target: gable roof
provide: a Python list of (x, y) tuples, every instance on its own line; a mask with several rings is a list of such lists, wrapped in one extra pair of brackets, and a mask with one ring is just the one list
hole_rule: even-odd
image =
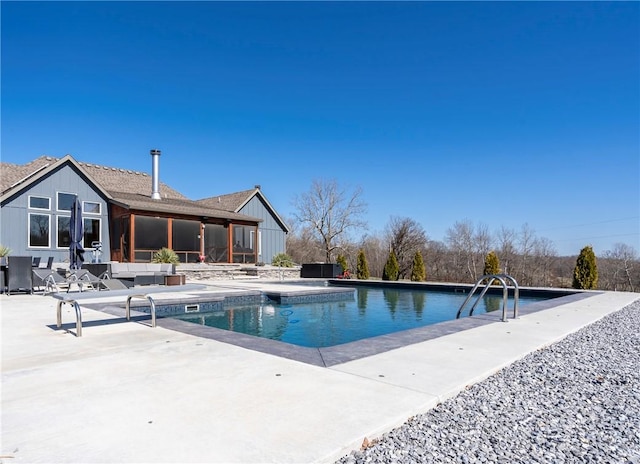
[[(0, 181), (0, 192), (4, 193), (11, 187), (23, 182), (30, 181), (40, 171), (50, 167), (57, 167), (68, 160), (104, 190), (110, 192), (139, 193), (137, 194), (151, 193), (151, 176), (147, 173), (76, 161), (70, 154), (62, 158), (57, 158), (49, 156), (42, 156), (24, 165), (20, 165), (8, 163), (0, 163), (2, 174)], [(184, 195), (160, 181), (160, 192), (162, 197), (188, 199)]]
[(82, 166), (69, 155), (59, 159), (47, 156), (40, 157), (24, 165), (0, 162), (0, 171), (2, 174), (0, 177), (0, 200), (4, 200), (15, 193), (26, 188), (60, 167), (65, 164), (69, 164), (73, 166), (93, 184), (105, 197), (110, 198), (110, 194), (99, 185), (91, 175), (84, 170)]
[(228, 211), (232, 211), (237, 213), (252, 199), (257, 196), (267, 207), (267, 208), (275, 219), (278, 222), (285, 232), (289, 233), (290, 231), (286, 224), (266, 198), (258, 185), (255, 188), (251, 189), (224, 195), (220, 195), (203, 199), (197, 200), (198, 203), (214, 208), (220, 208)]
[(144, 211), (180, 214), (194, 216), (253, 222), (261, 222), (261, 219), (242, 214), (214, 205), (203, 204), (189, 199), (181, 193), (161, 181), (159, 185), (161, 199), (155, 200), (151, 198), (151, 175), (145, 173), (129, 170), (76, 161), (70, 154), (62, 158), (43, 156), (23, 165), (8, 163), (0, 163), (0, 199), (4, 200), (18, 191), (22, 190), (66, 163), (71, 164), (85, 176), (106, 198), (122, 207)]

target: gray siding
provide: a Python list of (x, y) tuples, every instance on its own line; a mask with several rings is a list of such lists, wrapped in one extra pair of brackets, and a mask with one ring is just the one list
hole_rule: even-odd
[(274, 255), (286, 252), (286, 234), (265, 203), (256, 195), (238, 212), (250, 216), (262, 219), (262, 221), (259, 225), (259, 230), (261, 237), (261, 254), (257, 260), (270, 264)]
[[(68, 262), (69, 258), (68, 248), (57, 248), (57, 216), (69, 216), (70, 212), (58, 211), (56, 199), (58, 192), (77, 194), (80, 200), (99, 203), (101, 210), (100, 214), (83, 214), (83, 217), (100, 219), (101, 237), (103, 248), (102, 261), (108, 260), (110, 255), (109, 241), (108, 204), (98, 190), (94, 189), (76, 169), (67, 163), (34, 184), (23, 190), (18, 192), (1, 205), (0, 224), (0, 243), (12, 249), (11, 255), (23, 255), (40, 256), (44, 262), (48, 257), (53, 256), (55, 262)], [(49, 216), (50, 243), (48, 247), (29, 248), (28, 244), (29, 226), (29, 213), (35, 213)], [(28, 209), (29, 199), (31, 195), (50, 198), (50, 207), (48, 211)], [(85, 255), (85, 262), (90, 262), (92, 255), (89, 249)], [(85, 244), (85, 248), (89, 248), (90, 244)]]

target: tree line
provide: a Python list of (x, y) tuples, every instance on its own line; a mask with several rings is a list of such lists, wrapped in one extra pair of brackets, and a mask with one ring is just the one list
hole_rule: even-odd
[[(447, 282), (474, 283), (490, 269), (513, 276), (521, 286), (595, 288), (605, 290), (628, 291), (640, 291), (640, 261), (634, 247), (621, 243), (615, 244), (613, 248), (592, 259), (582, 256), (592, 248), (586, 244), (579, 257), (565, 257), (559, 256), (552, 241), (545, 237), (539, 237), (528, 224), (523, 224), (519, 230), (503, 227), (492, 233), (486, 225), (464, 220), (456, 222), (447, 229), (444, 240), (438, 241), (429, 239), (422, 225), (411, 218), (391, 216), (383, 232), (370, 233), (363, 218), (366, 208), (360, 189), (350, 190), (338, 185), (336, 181), (315, 180), (310, 191), (294, 199), (295, 215), (287, 221), (291, 231), (287, 238), (287, 253), (296, 263), (322, 262), (335, 263), (339, 257), (341, 262), (354, 275), (366, 265), (369, 277), (390, 280), (413, 280)], [(575, 277), (579, 266), (594, 267), (582, 276), (591, 287), (579, 287), (581, 280)], [(590, 272), (596, 274), (595, 279), (584, 277)]]

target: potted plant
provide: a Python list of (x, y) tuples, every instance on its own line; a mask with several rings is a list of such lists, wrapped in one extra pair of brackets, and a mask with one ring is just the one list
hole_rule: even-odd
[(11, 249), (5, 246), (0, 244), (0, 265), (5, 266), (7, 265), (7, 256), (11, 253)]
[(154, 254), (152, 261), (154, 263), (164, 263), (177, 264), (179, 263), (179, 259), (176, 253), (171, 249), (164, 247)]

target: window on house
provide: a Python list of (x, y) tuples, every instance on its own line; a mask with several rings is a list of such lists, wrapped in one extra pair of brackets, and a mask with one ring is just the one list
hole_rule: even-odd
[(101, 238), (100, 231), (101, 220), (96, 218), (83, 218), (84, 234), (84, 247), (88, 248), (92, 247), (92, 242), (101, 242)]
[(57, 216), (57, 248), (68, 248), (70, 245), (70, 216)]
[(50, 247), (50, 215), (29, 213), (29, 247), (33, 247), (46, 248)]
[(101, 205), (99, 202), (83, 201), (83, 213), (88, 214), (101, 214)]
[(76, 197), (76, 195), (68, 193), (58, 192), (57, 195), (57, 211), (71, 211), (73, 203)]
[(46, 197), (33, 196), (29, 196), (29, 208), (31, 209), (50, 210), (50, 198)]

